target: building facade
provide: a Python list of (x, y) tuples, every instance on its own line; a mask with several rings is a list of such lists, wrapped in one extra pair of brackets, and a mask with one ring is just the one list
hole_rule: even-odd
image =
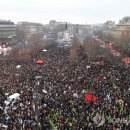
[(0, 23), (0, 42), (2, 42), (15, 43), (16, 41), (16, 26), (13, 22), (4, 20), (1, 20)]
[(18, 22), (17, 25), (17, 36), (19, 40), (21, 40), (25, 41), (29, 38), (34, 34), (42, 34), (43, 32), (43, 25), (39, 23), (25, 22)]
[(115, 26), (111, 28), (107, 29), (103, 29), (105, 30), (103, 31), (106, 35), (109, 34), (116, 38), (120, 37), (125, 33), (126, 33), (130, 32), (130, 17), (124, 17), (123, 19), (119, 21), (119, 23)]

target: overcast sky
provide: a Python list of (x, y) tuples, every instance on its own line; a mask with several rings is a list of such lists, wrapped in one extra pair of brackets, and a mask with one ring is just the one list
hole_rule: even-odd
[(103, 23), (107, 20), (112, 20), (116, 21), (116, 23), (125, 16), (130, 16), (130, 0), (1, 0), (0, 3), (0, 19), (9, 20), (9, 19), (14, 22), (16, 23), (19, 21), (39, 22), (45, 24), (49, 22), (49, 20), (65, 21), (68, 22), (80, 24), (84, 24), (89, 23), (87, 24), (99, 23)]

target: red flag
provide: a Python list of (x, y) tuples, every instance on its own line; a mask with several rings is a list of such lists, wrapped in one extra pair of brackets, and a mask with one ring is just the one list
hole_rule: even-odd
[(86, 96), (85, 97), (87, 101), (92, 101), (92, 95), (89, 93), (84, 95)]
[(96, 96), (93, 96), (93, 101), (96, 102), (97, 98)]

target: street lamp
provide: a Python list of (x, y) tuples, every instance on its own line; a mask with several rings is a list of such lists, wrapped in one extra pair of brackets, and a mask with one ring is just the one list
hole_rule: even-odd
[[(35, 100), (35, 108), (36, 120), (37, 126), (37, 130), (39, 130), (39, 114), (38, 101), (39, 97), (38, 96), (38, 87), (40, 84), (39, 79), (42, 79), (42, 77), (43, 76), (39, 75), (35, 77), (37, 81), (35, 88), (36, 95)], [(36, 61), (36, 64), (39, 66), (43, 64), (43, 60), (40, 59)]]

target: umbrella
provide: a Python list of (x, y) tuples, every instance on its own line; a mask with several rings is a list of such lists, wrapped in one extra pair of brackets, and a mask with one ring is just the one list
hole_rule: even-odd
[(21, 68), (21, 65), (17, 65), (16, 68), (17, 69)]
[(45, 49), (41, 50), (44, 52), (47, 52), (47, 50)]
[(74, 93), (73, 96), (74, 98), (78, 98), (78, 94), (76, 93)]
[(85, 93), (87, 91), (83, 90), (82, 89), (82, 93)]
[(47, 91), (43, 89), (42, 92), (46, 94), (47, 94)]
[(47, 108), (47, 104), (43, 104), (44, 109), (46, 106)]
[(87, 70), (88, 69), (92, 67), (89, 65), (86, 66)]

